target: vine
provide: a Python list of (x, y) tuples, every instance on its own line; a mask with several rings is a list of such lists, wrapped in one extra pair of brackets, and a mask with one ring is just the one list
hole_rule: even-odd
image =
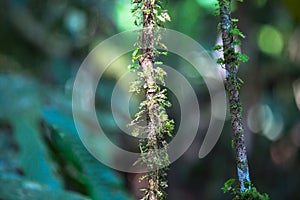
[(229, 106), (231, 118), (231, 124), (233, 131), (233, 135), (232, 144), (235, 151), (235, 156), (237, 167), (238, 183), (235, 187), (231, 187), (235, 181), (231, 179), (226, 182), (223, 189), (224, 192), (231, 192), (235, 195), (235, 199), (244, 200), (259, 199), (264, 200), (268, 199), (268, 195), (264, 194), (264, 195), (259, 194), (256, 189), (251, 183), (249, 173), (248, 161), (246, 152), (246, 148), (244, 138), (244, 129), (242, 121), (242, 105), (240, 101), (240, 91), (241, 87), (244, 82), (237, 76), (238, 66), (243, 62), (248, 62), (248, 56), (240, 52), (235, 50), (235, 46), (241, 45), (241, 40), (238, 38), (245, 38), (245, 36), (239, 29), (237, 25), (238, 19), (232, 18), (231, 19), (230, 0), (218, 0), (218, 11), (216, 12), (220, 17), (220, 22), (218, 26), (218, 31), (221, 32), (223, 44), (221, 45), (216, 45), (213, 50), (223, 52), (223, 58), (218, 58), (217, 63), (223, 66), (226, 70), (226, 75), (225, 86), (229, 100)]
[[(132, 0), (132, 12), (135, 18), (134, 22), (136, 26), (142, 26), (143, 28), (136, 44), (137, 48), (132, 52), (132, 63), (128, 68), (137, 74), (137, 80), (131, 83), (129, 91), (135, 94), (145, 93), (145, 99), (140, 103), (139, 110), (135, 115), (129, 126), (133, 126), (132, 136), (140, 136), (139, 144), (141, 153), (141, 158), (139, 161), (147, 167), (148, 171), (147, 175), (141, 177), (139, 181), (147, 180), (148, 184), (147, 188), (141, 189), (144, 193), (142, 200), (158, 200), (166, 199), (166, 194), (165, 190), (168, 186), (167, 181), (167, 173), (169, 162), (166, 137), (172, 137), (172, 132), (174, 128), (174, 121), (170, 120), (166, 112), (166, 108), (172, 106), (167, 97), (167, 90), (160, 87), (160, 85), (165, 86), (164, 78), (166, 74), (165, 70), (155, 65), (163, 63), (156, 60), (159, 55), (167, 55), (166, 47), (159, 41), (160, 36), (156, 34), (155, 29), (164, 27), (165, 22), (170, 21), (170, 17), (164, 8), (166, 3), (165, 0)], [(155, 46), (160, 46), (164, 51), (156, 49)], [(146, 121), (146, 126), (141, 125)]]

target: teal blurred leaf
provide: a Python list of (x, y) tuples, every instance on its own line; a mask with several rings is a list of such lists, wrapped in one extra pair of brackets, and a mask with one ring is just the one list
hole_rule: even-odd
[(48, 150), (40, 134), (39, 119), (39, 115), (41, 107), (41, 104), (39, 96), (39, 88), (37, 83), (33, 80), (25, 76), (11, 75), (0, 75), (0, 91), (1, 95), (0, 100), (0, 118), (8, 120), (14, 131), (14, 136), (19, 148), (19, 163), (22, 170), (27, 178), (33, 181), (45, 184), (53, 188), (61, 188), (62, 186), (61, 180), (55, 173), (55, 166), (49, 157)]
[(46, 184), (53, 188), (61, 188), (62, 184), (60, 179), (54, 172), (55, 166), (49, 158), (48, 152), (46, 147), (43, 141), (40, 137), (38, 130), (39, 130), (38, 123), (37, 119), (25, 118), (20, 118), (13, 121), (13, 126), (15, 130), (15, 138), (17, 142), (20, 149), (19, 155), (20, 157), (20, 164), (25, 176), (31, 180)]
[(0, 177), (0, 199), (11, 200), (66, 200), (90, 200), (89, 198), (85, 197), (74, 192), (61, 190), (62, 189), (54, 189), (42, 184), (25, 179), (20, 177), (14, 176), (9, 176), (4, 177)]
[(38, 116), (38, 111), (41, 107), (41, 104), (39, 94), (39, 87), (37, 83), (33, 80), (28, 77), (19, 75), (5, 74), (0, 74), (0, 93), (1, 91), (0, 100), (0, 119), (9, 119), (9, 120), (17, 118), (21, 116)]
[(56, 144), (61, 143), (58, 146), (59, 150), (64, 157), (66, 159), (75, 164), (75, 166), (79, 167), (83, 174), (83, 180), (87, 186), (87, 190), (93, 199), (106, 200), (124, 200), (131, 199), (125, 190), (125, 186), (123, 180), (113, 170), (102, 164), (91, 155), (86, 149), (83, 145), (78, 135), (72, 118), (52, 108), (44, 109), (43, 115), (45, 120), (47, 124), (51, 126), (55, 130), (52, 133), (53, 142)]

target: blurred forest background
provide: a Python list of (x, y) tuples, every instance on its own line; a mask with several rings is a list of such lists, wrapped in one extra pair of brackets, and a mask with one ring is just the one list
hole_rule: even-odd
[[(130, 11), (130, 0), (0, 0), (0, 199), (6, 200), (29, 199), (84, 199), (111, 200), (134, 199), (139, 196), (137, 175), (121, 173), (102, 165), (89, 154), (79, 139), (72, 119), (71, 100), (73, 81), (80, 64), (90, 51), (100, 42), (122, 31), (135, 29)], [(299, 153), (300, 139), (300, 0), (252, 0), (239, 4), (233, 1), (234, 16), (240, 19), (239, 25), (246, 38), (243, 42), (242, 49), (251, 59), (240, 67), (239, 74), (245, 83), (241, 90), (244, 109), (244, 119), (251, 177), (259, 191), (268, 193), (272, 200), (300, 199), (300, 157)], [(227, 120), (221, 137), (214, 149), (208, 156), (200, 160), (197, 155), (201, 142), (201, 136), (197, 137), (193, 144), (183, 156), (170, 166), (169, 179), (168, 199), (176, 200), (217, 199), (231, 199), (228, 195), (224, 195), (221, 188), (227, 179), (235, 177), (235, 165), (231, 142), (231, 130)], [(171, 0), (167, 6), (172, 20), (167, 27), (181, 32), (191, 37), (209, 50), (216, 44), (218, 19), (213, 15), (216, 0)], [(130, 60), (129, 54), (122, 64), (112, 73), (106, 73), (101, 79), (103, 87), (97, 92), (96, 103), (101, 118), (100, 123), (117, 143), (122, 132), (117, 126), (111, 114), (110, 99), (113, 88), (121, 73), (125, 73)], [(186, 63), (175, 58), (166, 63), (183, 74), (193, 84), (201, 105), (201, 115), (209, 115), (209, 93), (200, 75), (195, 74), (191, 67), (186, 67)], [(204, 132), (209, 124), (205, 120), (200, 122), (199, 132)], [(179, 118), (178, 113), (170, 111), (171, 115), (175, 120)], [(124, 87), (124, 94), (129, 90)]]

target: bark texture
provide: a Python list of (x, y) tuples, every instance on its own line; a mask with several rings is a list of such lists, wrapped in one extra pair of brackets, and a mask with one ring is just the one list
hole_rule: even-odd
[[(155, 99), (155, 95), (158, 89), (155, 79), (154, 65), (155, 57), (155, 50), (154, 46), (155, 42), (154, 27), (155, 29), (154, 12), (155, 0), (143, 0), (143, 5), (142, 9), (143, 15), (143, 22), (142, 43), (142, 56), (139, 60), (140, 65), (144, 76), (145, 85), (144, 86), (147, 102), (148, 102), (147, 107), (147, 137), (145, 142), (148, 146), (147, 153), (151, 159), (151, 157), (156, 158), (156, 151), (160, 148), (159, 142), (157, 137), (159, 133), (157, 131), (160, 123), (157, 117), (158, 105)], [(156, 200), (165, 198), (163, 194), (164, 192), (160, 185), (160, 180), (164, 177), (160, 177), (164, 174), (163, 169), (155, 169), (158, 167), (154, 165), (154, 169), (151, 163), (146, 163), (147, 167), (152, 171), (148, 173), (148, 192), (144, 198), (150, 200)]]
[(239, 81), (237, 77), (237, 73), (238, 69), (237, 66), (238, 61), (237, 54), (234, 49), (233, 40), (234, 42), (233, 34), (231, 33), (232, 27), (232, 23), (230, 11), (230, 0), (219, 0), (220, 13), (221, 23), (221, 30), (223, 43), (223, 47), (225, 66), (227, 75), (225, 85), (229, 101), (231, 119), (231, 123), (233, 131), (233, 143), (235, 152), (237, 168), (238, 179), (239, 179), (240, 190), (243, 191), (247, 190), (249, 186), (244, 183), (250, 183), (249, 170), (244, 137), (244, 130), (242, 120), (242, 106), (240, 101), (239, 86)]

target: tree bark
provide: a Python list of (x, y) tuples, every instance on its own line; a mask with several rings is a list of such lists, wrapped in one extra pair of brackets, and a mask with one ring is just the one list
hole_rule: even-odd
[[(139, 61), (144, 77), (145, 85), (144, 85), (146, 96), (147, 102), (149, 102), (147, 105), (147, 139), (146, 143), (150, 144), (148, 150), (148, 155), (154, 155), (159, 146), (157, 138), (157, 128), (159, 123), (155, 114), (157, 107), (154, 97), (157, 91), (157, 86), (154, 75), (154, 68), (155, 52), (154, 45), (155, 41), (154, 28), (155, 23), (154, 20), (154, 10), (155, 0), (143, 0), (144, 4), (142, 9), (143, 15), (143, 20), (142, 43), (142, 56)], [(155, 200), (159, 199), (157, 192), (161, 190), (159, 188), (159, 184), (160, 176), (159, 169), (149, 169), (153, 171), (148, 173), (148, 195), (147, 199), (151, 200)]]
[(249, 189), (250, 185), (245, 185), (245, 183), (250, 183), (249, 170), (244, 137), (244, 130), (242, 120), (242, 106), (240, 101), (239, 86), (239, 80), (237, 77), (237, 73), (238, 69), (237, 66), (238, 61), (237, 54), (234, 49), (233, 41), (234, 41), (233, 35), (231, 32), (232, 28), (232, 23), (230, 11), (230, 0), (219, 0), (220, 13), (221, 23), (221, 29), (223, 44), (223, 49), (226, 73), (226, 80), (225, 85), (229, 101), (231, 120), (231, 124), (233, 131), (233, 143), (235, 152), (235, 156), (237, 167), (237, 172), (239, 181), (240, 191), (244, 191)]

